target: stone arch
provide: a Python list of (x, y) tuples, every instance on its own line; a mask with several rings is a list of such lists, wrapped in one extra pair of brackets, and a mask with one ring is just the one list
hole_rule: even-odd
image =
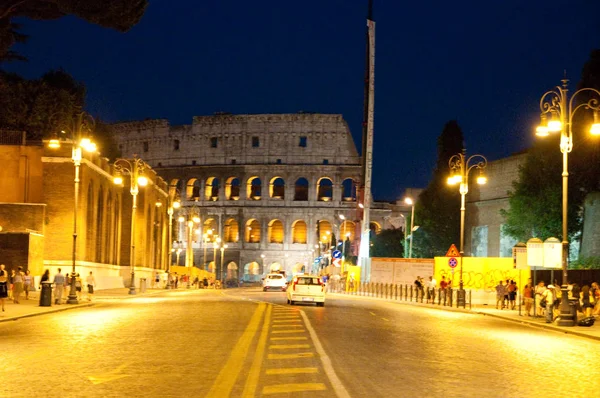
[(231, 279), (236, 280), (238, 279), (238, 265), (234, 262), (232, 261), (227, 264), (226, 269), (226, 279), (231, 280)]
[(292, 275), (295, 275), (300, 274), (305, 272), (305, 264), (299, 263), (297, 263), (292, 266)]
[(281, 221), (277, 219), (274, 219), (269, 222), (268, 227), (268, 243), (284, 243), (284, 227)]
[(284, 199), (285, 197), (285, 182), (283, 178), (281, 177), (276, 176), (271, 179), (269, 185), (269, 190), (270, 198), (275, 199)]
[(262, 188), (260, 177), (254, 176), (247, 179), (247, 198), (249, 199), (256, 200), (261, 200)]
[(268, 271), (269, 273), (273, 273), (284, 270), (282, 265), (278, 262), (274, 262), (269, 265), (269, 269)]
[(216, 268), (215, 265), (215, 261), (210, 261), (208, 264), (208, 271), (211, 273), (215, 273)]
[(240, 182), (239, 178), (235, 177), (230, 177), (226, 180), (225, 191), (226, 200), (235, 200), (233, 201), (239, 200), (240, 196)]
[(95, 262), (99, 263), (103, 262), (103, 250), (105, 246), (104, 235), (104, 217), (105, 213), (104, 202), (104, 190), (101, 184), (97, 199), (96, 226), (95, 239)]
[(307, 226), (305, 220), (296, 220), (292, 225), (292, 243), (303, 244), (307, 244)]
[[(209, 241), (214, 241), (215, 238), (218, 233), (218, 226), (216, 220), (212, 218), (208, 218), (203, 222), (202, 235), (207, 234), (208, 238), (209, 236)], [(208, 231), (213, 231), (211, 232)]]
[(317, 182), (317, 200), (327, 202), (332, 201), (333, 197), (333, 180), (328, 177), (321, 177)]
[(321, 243), (329, 243), (331, 238), (330, 237), (333, 232), (332, 230), (332, 226), (330, 222), (326, 220), (319, 220), (318, 225), (318, 233), (319, 231), (318, 241)]
[(256, 219), (251, 219), (246, 222), (245, 235), (245, 241), (248, 243), (259, 243), (261, 240), (261, 227), (260, 222)]
[(209, 177), (206, 179), (205, 186), (205, 200), (210, 201), (210, 200), (214, 201), (218, 200), (219, 194), (219, 186), (220, 182), (218, 178), (216, 177)]
[(261, 280), (262, 272), (262, 266), (258, 262), (255, 261), (245, 264), (244, 269), (243, 280), (247, 282), (257, 282)]
[(238, 221), (233, 218), (229, 218), (231, 219), (226, 220), (224, 226), (224, 242), (230, 242), (235, 243), (239, 241), (239, 226)]
[(309, 183), (307, 179), (303, 177), (301, 177), (296, 180), (295, 184), (294, 199), (296, 201), (308, 201), (309, 195)]
[(90, 181), (88, 185), (87, 194), (86, 217), (86, 243), (85, 241), (86, 252), (87, 252), (84, 258), (89, 261), (91, 261), (95, 258), (94, 253), (95, 243), (95, 233), (96, 231), (94, 222), (96, 218), (94, 210), (95, 209), (94, 190), (94, 186), (93, 181)]
[(187, 181), (186, 192), (186, 198), (189, 200), (197, 200), (200, 198), (201, 182), (198, 178), (192, 178)]
[(340, 225), (340, 235), (341, 233), (340, 240), (345, 241), (347, 237), (351, 242), (353, 242), (355, 238), (355, 233), (356, 225), (353, 221), (347, 220)]
[(113, 247), (112, 252), (112, 264), (118, 264), (120, 261), (120, 249), (121, 229), (120, 231), (121, 226), (120, 222), (122, 210), (121, 207), (121, 195), (117, 193), (115, 196), (114, 206), (115, 210), (113, 213), (114, 237), (112, 243)]
[(378, 234), (381, 232), (381, 226), (378, 222), (372, 221), (371, 221), (369, 225), (369, 229), (377, 235)]
[(356, 201), (356, 185), (355, 181), (351, 178), (347, 178), (343, 181), (342, 186), (342, 200), (345, 201)]

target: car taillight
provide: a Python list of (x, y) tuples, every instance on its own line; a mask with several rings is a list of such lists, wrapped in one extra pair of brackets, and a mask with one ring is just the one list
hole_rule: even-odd
[(298, 282), (297, 279), (293, 284), (293, 290), (295, 291), (296, 286)]

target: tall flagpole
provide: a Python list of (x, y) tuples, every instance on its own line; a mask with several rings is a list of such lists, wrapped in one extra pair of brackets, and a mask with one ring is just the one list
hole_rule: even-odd
[(373, 148), (374, 108), (374, 77), (375, 55), (375, 23), (373, 19), (373, 0), (369, 0), (368, 6), (367, 27), (367, 39), (365, 85), (365, 98), (363, 118), (362, 165), (363, 185), (361, 191), (363, 211), (360, 247), (359, 248), (359, 264), (361, 267), (361, 280), (367, 283), (370, 279), (370, 257), (369, 253), (370, 245), (369, 239), (370, 233), (370, 209), (372, 200), (371, 195), (372, 162)]

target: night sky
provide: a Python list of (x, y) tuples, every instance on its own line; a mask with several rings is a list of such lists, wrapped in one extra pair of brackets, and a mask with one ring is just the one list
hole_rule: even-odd
[[(210, 115), (219, 110), (234, 113), (294, 113), (300, 110), (323, 113), (341, 113), (348, 122), (360, 151), (367, 0), (248, 1), (244, 0), (152, 0), (141, 22), (126, 35), (70, 17), (54, 21), (23, 21), (23, 32), (31, 35), (29, 43), (14, 48), (30, 59), (28, 63), (4, 64), (4, 68), (34, 79), (49, 69), (61, 67), (87, 85), (87, 110), (110, 122), (165, 117), (173, 124), (191, 124), (193, 115)], [(532, 128), (538, 122), (539, 96), (560, 82), (565, 69), (574, 89), (591, 49), (600, 48), (600, 2), (594, 0), (422, 1), (374, 0), (374, 16), (377, 23), (375, 83), (375, 109), (373, 193), (376, 200), (395, 199), (408, 187), (426, 187), (436, 160), (436, 140), (448, 120), (457, 119), (464, 133), (468, 153), (481, 153), (493, 161), (530, 146), (533, 139)]]

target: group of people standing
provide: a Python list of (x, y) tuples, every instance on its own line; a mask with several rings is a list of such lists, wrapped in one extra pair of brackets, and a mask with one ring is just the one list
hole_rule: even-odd
[(427, 304), (430, 302), (434, 305), (436, 297), (436, 292), (439, 292), (438, 301), (439, 302), (443, 301), (445, 305), (447, 299), (451, 299), (452, 280), (447, 280), (443, 275), (438, 288), (437, 280), (432, 276), (429, 277), (427, 282), (418, 275), (414, 283), (416, 291), (416, 299), (422, 301), (426, 297)]
[[(74, 273), (63, 275), (59, 267), (57, 271), (52, 280), (54, 287), (53, 291), (54, 295), (54, 304), (58, 305), (62, 303), (64, 291), (69, 291), (71, 285), (74, 279), (76, 295), (78, 300), (82, 300), (83, 290), (83, 286), (81, 277), (79, 273)], [(87, 294), (87, 300), (91, 301), (94, 293), (94, 289), (96, 285), (96, 282), (92, 271), (91, 270), (86, 278)], [(41, 282), (50, 282), (50, 273), (47, 269), (42, 276)]]

